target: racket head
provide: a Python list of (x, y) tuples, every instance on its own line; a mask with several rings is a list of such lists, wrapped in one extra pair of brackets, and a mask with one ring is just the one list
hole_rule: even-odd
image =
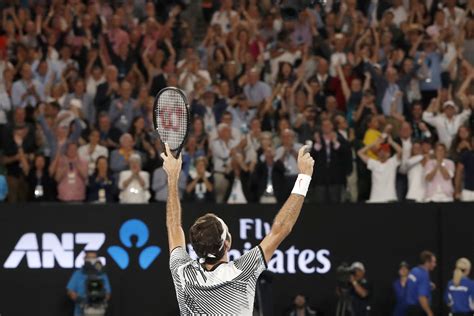
[(178, 157), (184, 145), (189, 134), (190, 126), (190, 119), (189, 104), (186, 95), (181, 89), (174, 87), (166, 87), (159, 91), (155, 98), (153, 109), (153, 121), (154, 131), (152, 135), (158, 138), (164, 147), (164, 143), (168, 143), (171, 151), (175, 157)]

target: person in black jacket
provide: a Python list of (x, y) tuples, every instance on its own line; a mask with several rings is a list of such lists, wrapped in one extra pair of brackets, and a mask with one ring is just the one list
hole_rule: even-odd
[(197, 202), (213, 202), (213, 193), (214, 187), (212, 174), (206, 170), (207, 168), (207, 159), (202, 156), (195, 160), (195, 168), (189, 171), (189, 174), (187, 182), (185, 198), (190, 201)]
[(115, 183), (111, 173), (109, 170), (107, 157), (103, 156), (99, 156), (96, 162), (96, 168), (93, 175), (90, 175), (87, 190), (87, 201), (99, 203), (112, 202), (115, 200), (115, 195), (119, 192), (117, 192)]
[(340, 203), (342, 200), (342, 193), (346, 183), (346, 177), (352, 172), (352, 161), (350, 149), (346, 140), (335, 132), (333, 123), (328, 119), (323, 119), (321, 123), (321, 134), (316, 132), (314, 138), (315, 142), (310, 154), (315, 158), (317, 174), (313, 175), (313, 194), (309, 195), (310, 200), (320, 203)]
[(117, 68), (113, 65), (107, 66), (105, 74), (106, 82), (98, 85), (94, 101), (94, 105), (96, 109), (96, 113), (104, 112), (108, 112), (111, 104), (112, 100), (118, 98), (120, 86), (118, 80), (118, 72)]
[(266, 203), (283, 203), (286, 197), (285, 192), (285, 166), (281, 160), (274, 161), (275, 154), (273, 147), (269, 147), (264, 150), (261, 158), (259, 160), (254, 171), (251, 176), (251, 190), (253, 202)]
[(45, 156), (42, 154), (36, 154), (33, 163), (33, 167), (29, 171), (27, 176), (28, 190), (28, 201), (54, 201), (57, 194), (56, 191), (56, 184), (54, 180), (50, 175), (48, 169)]

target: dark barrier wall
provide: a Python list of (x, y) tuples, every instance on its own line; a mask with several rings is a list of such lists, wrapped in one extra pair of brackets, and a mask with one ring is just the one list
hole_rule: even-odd
[[(98, 249), (99, 255), (104, 257), (113, 292), (109, 315), (120, 316), (145, 315), (178, 315), (174, 289), (168, 269), (168, 256), (164, 204), (140, 205), (92, 205), (40, 204), (12, 206), (3, 204), (0, 211), (0, 315), (5, 316), (42, 315), (47, 316), (72, 315), (72, 305), (65, 296), (65, 287), (75, 265), (79, 267), (82, 249)], [(297, 292), (303, 292), (311, 298), (311, 303), (326, 315), (332, 315), (335, 303), (335, 268), (342, 262), (362, 261), (366, 265), (368, 277), (374, 285), (375, 291), (373, 315), (390, 315), (392, 301), (391, 284), (396, 276), (399, 262), (405, 260), (415, 264), (421, 249), (430, 249), (439, 254), (441, 267), (431, 276), (438, 287), (434, 294), (434, 305), (440, 312), (443, 307), (440, 294), (449, 278), (456, 258), (462, 255), (474, 260), (472, 251), (474, 233), (471, 227), (474, 220), (474, 204), (406, 204), (333, 206), (305, 205), (296, 227), (270, 263), (269, 267), (274, 272), (272, 281), (275, 315), (281, 315)], [(268, 229), (277, 210), (275, 206), (252, 205), (228, 206), (185, 204), (183, 208), (184, 227), (186, 231), (195, 218), (209, 211), (215, 212), (227, 222), (233, 236), (232, 257), (238, 256), (247, 249), (256, 245)], [(139, 260), (141, 252), (149, 246), (159, 246), (161, 251), (157, 258), (151, 257), (149, 266)], [(123, 258), (110, 251), (110, 246), (120, 246), (128, 252), (129, 264), (120, 268)], [(128, 241), (142, 247), (126, 247)]]

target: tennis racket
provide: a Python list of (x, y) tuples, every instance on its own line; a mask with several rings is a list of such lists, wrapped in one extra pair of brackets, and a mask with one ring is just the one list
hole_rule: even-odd
[(171, 151), (175, 157), (178, 157), (180, 153), (188, 135), (190, 127), (190, 118), (188, 101), (183, 91), (174, 87), (167, 87), (159, 91), (155, 99), (153, 111), (153, 119), (154, 131), (152, 135), (159, 138), (162, 144), (167, 143), (169, 146)]

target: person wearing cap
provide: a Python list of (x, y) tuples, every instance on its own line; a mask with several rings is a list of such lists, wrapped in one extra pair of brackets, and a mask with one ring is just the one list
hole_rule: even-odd
[(407, 316), (435, 316), (430, 306), (432, 296), (431, 294), (432, 286), (429, 273), (435, 269), (437, 262), (436, 257), (431, 251), (423, 251), (420, 255), (420, 265), (411, 270), (408, 276), (408, 281), (406, 285), (406, 290)]
[(466, 104), (462, 112), (458, 114), (458, 106), (451, 100), (444, 102), (442, 107), (443, 113), (438, 113), (439, 107), (439, 98), (437, 98), (432, 100), (431, 104), (423, 114), (423, 120), (435, 128), (439, 137), (439, 141), (445, 145), (448, 150), (451, 146), (452, 142), (460, 126), (462, 126), (469, 118), (471, 114), (471, 109), (469, 108), (469, 104)]
[(352, 316), (369, 316), (371, 308), (370, 305), (370, 300), (372, 293), (371, 285), (370, 284), (365, 277), (366, 271), (365, 266), (360, 262), (354, 262), (351, 266), (351, 270), (354, 272), (351, 274), (350, 281), (352, 286), (350, 290), (351, 299), (352, 305)]
[(148, 172), (141, 170), (141, 158), (139, 154), (133, 152), (129, 159), (129, 170), (125, 170), (120, 173), (118, 182), (118, 186), (121, 191), (119, 195), (120, 203), (148, 203), (150, 197), (149, 186), (150, 180), (150, 176)]
[(471, 262), (466, 258), (461, 258), (456, 261), (456, 265), (453, 274), (453, 279), (448, 282), (447, 289), (445, 293), (445, 301), (450, 309), (452, 316), (470, 316), (474, 315), (474, 309), (471, 302), (474, 300), (474, 282), (468, 277), (471, 270)]
[[(401, 147), (388, 135), (388, 142), (384, 143), (385, 139), (383, 137), (379, 137), (375, 143), (367, 145), (358, 151), (358, 155), (363, 162), (367, 164), (367, 168), (372, 171), (372, 183), (370, 197), (368, 202), (373, 203), (380, 203), (397, 201), (397, 197), (395, 185), (396, 183), (396, 175), (397, 169), (400, 164), (402, 151)], [(368, 156), (368, 151), (377, 148), (378, 161)], [(391, 156), (391, 151), (392, 147), (396, 151), (395, 155)]]
[(426, 191), (425, 200), (427, 202), (448, 202), (453, 201), (453, 197), (454, 189), (452, 179), (454, 178), (455, 168), (454, 162), (446, 157), (447, 150), (445, 145), (441, 143), (438, 143), (435, 148), (435, 158), (427, 162), (425, 166)]
[(396, 302), (393, 313), (393, 316), (405, 316), (407, 307), (406, 300), (406, 286), (408, 279), (409, 271), (409, 266), (407, 262), (404, 261), (400, 263), (398, 272), (399, 278), (393, 282), (393, 289), (395, 296)]

